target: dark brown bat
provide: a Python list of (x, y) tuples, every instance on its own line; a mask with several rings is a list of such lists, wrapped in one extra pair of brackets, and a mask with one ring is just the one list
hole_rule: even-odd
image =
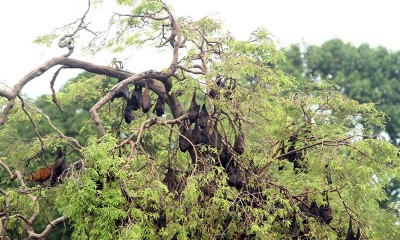
[(224, 146), (224, 147), (219, 157), (220, 158), (221, 166), (225, 168), (226, 170), (229, 165), (230, 165), (233, 160), (234, 162), (232, 154), (229, 151), (227, 146)]
[(150, 94), (147, 81), (145, 83), (145, 87), (142, 98), (141, 102), (142, 110), (145, 114), (146, 113), (150, 110), (152, 106)]
[[(180, 132), (183, 136), (180, 135), (179, 138), (179, 146), (181, 151), (184, 152), (185, 152), (193, 146), (191, 144), (187, 139), (190, 139), (190, 129), (187, 122), (185, 120), (180, 127)], [(185, 138), (183, 137), (186, 137), (186, 140)]]
[(348, 232), (347, 230), (346, 240), (356, 240), (356, 236), (355, 238), (354, 234), (355, 236), (352, 225), (352, 221), (350, 217), (349, 223)]
[(199, 125), (202, 129), (206, 127), (207, 126), (208, 118), (208, 113), (206, 109), (206, 105), (205, 102), (202, 106), (201, 110), (199, 114)]
[(223, 149), (222, 148), (222, 137), (221, 135), (216, 128), (216, 125), (215, 127), (212, 131), (210, 137), (210, 145), (215, 148), (219, 150)]
[(129, 89), (127, 85), (126, 85), (121, 88), (120, 89), (115, 95), (114, 98), (119, 98), (123, 97), (125, 99), (129, 99)]
[[(204, 144), (210, 144), (210, 138), (208, 126), (206, 125), (202, 130), (200, 134), (201, 135), (200, 140), (201, 143)], [(200, 120), (199, 121), (200, 123)]]
[(328, 224), (332, 221), (333, 217), (332, 209), (331, 208), (329, 204), (325, 205), (326, 206), (321, 205), (319, 209), (319, 214), (322, 219), (323, 222), (327, 224)]
[(162, 116), (164, 113), (164, 108), (165, 102), (159, 97), (156, 102), (155, 106), (153, 110), (153, 114), (154, 113), (158, 116)]
[(133, 109), (131, 105), (129, 104), (128, 103), (126, 107), (125, 107), (123, 115), (124, 115), (124, 119), (127, 124), (131, 123), (131, 121), (133, 121), (135, 117), (133, 113)]
[(135, 111), (141, 108), (142, 91), (142, 87), (136, 85), (134, 90), (131, 95), (131, 105), (133, 110)]
[(245, 146), (245, 142), (244, 137), (242, 133), (239, 133), (235, 140), (234, 147), (233, 146), (234, 151), (238, 153), (238, 154), (242, 154), (244, 151)]
[(195, 90), (191, 101), (191, 102), (189, 110), (187, 111), (190, 122), (190, 123), (194, 123), (198, 117), (199, 112), (200, 108), (196, 101), (196, 92)]
[(201, 133), (200, 133), (201, 131), (199, 126), (199, 122), (197, 119), (195, 122), (195, 125), (191, 133), (191, 138), (192, 142), (196, 145), (200, 143), (201, 141)]

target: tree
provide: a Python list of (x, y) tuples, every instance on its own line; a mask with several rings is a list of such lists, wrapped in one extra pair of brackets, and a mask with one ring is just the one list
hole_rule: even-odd
[[(8, 178), (2, 182), (0, 217), (3, 238), (44, 238), (49, 236), (54, 228), (69, 220), (73, 225), (73, 239), (205, 239), (257, 238), (261, 239), (306, 238), (327, 239), (342, 238), (353, 231), (358, 238), (393, 239), (399, 234), (393, 213), (380, 210), (378, 202), (386, 197), (381, 190), (393, 175), (399, 176), (398, 149), (384, 140), (369, 138), (375, 129), (383, 126), (384, 115), (369, 103), (361, 104), (347, 98), (333, 86), (322, 81), (314, 84), (306, 91), (298, 90), (296, 80), (275, 67), (284, 57), (264, 29), (256, 29), (246, 41), (238, 40), (223, 31), (218, 20), (207, 17), (194, 21), (189, 18), (175, 18), (170, 7), (160, 1), (117, 1), (121, 12), (113, 14), (105, 31), (97, 31), (85, 22), (90, 9), (75, 23), (36, 40), (48, 44), (59, 38), (58, 45), (69, 50), (64, 56), (53, 58), (34, 69), (10, 89), (0, 89), (2, 99), (0, 163)], [(80, 129), (95, 127), (96, 133), (88, 131), (78, 139), (64, 133), (69, 130), (53, 125), (51, 118), (19, 93), (26, 84), (57, 65), (61, 66), (51, 81), (52, 86), (60, 70), (78, 68), (94, 74), (69, 83), (63, 92), (51, 95), (62, 116), (64, 111), (95, 102), (89, 111), (91, 124), (85, 122)], [(72, 58), (77, 38), (86, 32), (94, 34), (86, 49), (93, 54), (108, 48), (115, 54), (142, 46), (154, 46), (171, 52), (171, 64), (163, 69), (132, 73), (124, 69), (117, 56), (111, 66), (102, 66)], [(31, 161), (52, 167), (64, 156), (69, 166), (61, 171), (52, 170), (51, 181), (44, 180), (38, 184), (27, 183)], [(15, 137), (18, 127), (33, 129), (35, 138)], [(45, 229), (37, 229), (38, 218), (48, 219)], [(41, 120), (52, 128), (52, 132), (42, 132)], [(67, 115), (63, 119), (69, 120), (74, 115)], [(61, 156), (59, 148), (67, 149)], [(57, 212), (48, 215), (55, 206)], [(355, 127), (363, 123), (363, 130)]]
[[(319, 46), (312, 45), (306, 46), (302, 49), (299, 45), (293, 45), (288, 48), (286, 52), (287, 62), (281, 65), (282, 69), (298, 79), (302, 88), (307, 88), (307, 83), (315, 81), (319, 79), (328, 79), (339, 86), (344, 93), (352, 99), (356, 100), (362, 103), (374, 102), (376, 107), (384, 112), (388, 115), (385, 131), (389, 136), (392, 143), (399, 146), (400, 124), (400, 110), (396, 107), (400, 101), (396, 88), (399, 89), (400, 77), (399, 73), (400, 51), (392, 52), (383, 47), (371, 48), (366, 43), (356, 47), (339, 39), (332, 39)], [(390, 201), (385, 201), (383, 205), (386, 207), (389, 202), (397, 202), (399, 199), (400, 183), (395, 181), (386, 189)], [(380, 134), (381, 129), (375, 129), (376, 134)]]
[(328, 79), (339, 86), (347, 96), (362, 103), (367, 103), (372, 102), (376, 104), (377, 108), (387, 113), (389, 117), (385, 130), (389, 135), (391, 140), (394, 144), (398, 144), (400, 125), (398, 121), (400, 113), (395, 106), (399, 103), (398, 95), (395, 93), (399, 83), (399, 70), (400, 52), (392, 52), (383, 47), (372, 48), (367, 44), (361, 44), (358, 48), (339, 39), (332, 39), (319, 46), (312, 45), (306, 46), (301, 50), (299, 45), (292, 45), (286, 50), (287, 63), (282, 66), (285, 71), (291, 74), (304, 83), (321, 79)]

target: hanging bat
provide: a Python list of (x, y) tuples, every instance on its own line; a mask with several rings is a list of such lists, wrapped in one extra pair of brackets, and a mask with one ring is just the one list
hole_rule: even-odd
[[(205, 144), (210, 144), (210, 138), (208, 126), (206, 125), (202, 130), (200, 134), (200, 143)], [(200, 123), (200, 120), (199, 121)]]
[(245, 142), (244, 137), (242, 133), (239, 133), (235, 140), (234, 147), (233, 146), (234, 151), (238, 153), (238, 154), (242, 154), (244, 151), (245, 146)]
[(153, 114), (154, 113), (158, 116), (160, 117), (161, 116), (164, 114), (164, 107), (165, 103), (159, 96), (156, 102), (155, 106), (153, 110)]
[(363, 239), (361, 237), (361, 231), (359, 227), (358, 227), (356, 236), (353, 235), (355, 234), (353, 230), (352, 221), (350, 217), (349, 223), (348, 232), (347, 230), (346, 239), (344, 240), (359, 240)]
[(222, 148), (222, 137), (221, 135), (216, 128), (216, 125), (215, 127), (212, 131), (210, 138), (210, 145), (215, 148), (219, 150), (223, 149)]
[(129, 99), (129, 89), (127, 85), (126, 85), (121, 88), (119, 90), (115, 95), (114, 98), (119, 98), (123, 97), (125, 99)]
[(198, 117), (199, 112), (200, 108), (200, 107), (196, 102), (196, 91), (194, 91), (194, 93), (191, 102), (189, 110), (187, 111), (190, 122), (190, 123), (194, 123)]
[(125, 122), (128, 124), (132, 122), (130, 121), (133, 121), (135, 117), (133, 113), (133, 109), (131, 105), (129, 104), (127, 104), (124, 110), (124, 114), (123, 112)]
[(62, 151), (60, 147), (58, 147), (57, 150), (57, 156), (53, 165), (51, 166), (47, 166), (39, 169), (35, 172), (29, 175), (27, 179), (28, 181), (35, 182), (44, 182), (50, 179), (51, 178), (54, 183), (60, 175), (61, 177), (61, 175), (67, 167), (66, 166), (65, 152), (66, 148), (64, 148), (64, 152)]
[(329, 203), (328, 193), (326, 192), (325, 191), (326, 196), (325, 194), (327, 204), (325, 206), (321, 205), (319, 208), (319, 215), (324, 223), (327, 224), (328, 224), (332, 221), (333, 217), (333, 213)]
[(147, 113), (150, 109), (152, 106), (150, 94), (148, 86), (148, 82), (146, 80), (145, 85), (145, 87), (142, 98), (141, 103), (142, 111), (145, 113)]
[(64, 172), (67, 168), (66, 161), (65, 153), (66, 155), (66, 146), (65, 146), (63, 151), (62, 152), (61, 147), (57, 147), (57, 152), (56, 150), (57, 156), (53, 165), (51, 168), (52, 168), (52, 172), (51, 176), (52, 184), (56, 183), (59, 179), (58, 179)]
[(239, 167), (235, 164), (229, 164), (227, 169), (226, 171), (228, 176), (228, 180), (227, 181), (229, 186), (233, 186), (237, 188), (239, 190), (243, 188), (244, 184), (243, 176), (242, 172)]
[(199, 126), (199, 122), (197, 119), (195, 122), (195, 125), (191, 133), (191, 138), (192, 142), (196, 145), (200, 143), (201, 141), (201, 135), (200, 131), (201, 131)]
[(136, 85), (134, 90), (131, 95), (131, 105), (133, 110), (135, 111), (141, 108), (142, 94), (142, 87)]
[[(187, 140), (188, 139), (190, 139), (190, 129), (188, 126), (187, 122), (185, 120), (180, 127), (180, 132), (183, 136), (182, 136), (179, 136), (179, 146), (181, 151), (184, 152), (185, 152), (192, 147), (191, 143)], [(186, 139), (183, 137), (184, 135), (186, 138), (188, 138)]]
[(199, 125), (202, 129), (206, 127), (207, 125), (208, 117), (208, 113), (206, 109), (206, 105), (205, 102), (202, 106), (201, 111), (200, 111), (198, 119), (199, 119)]
[(226, 170), (227, 168), (231, 163), (232, 162), (234, 161), (233, 158), (232, 154), (229, 151), (227, 146), (224, 146), (224, 147), (219, 157), (220, 158), (221, 166), (225, 168)]

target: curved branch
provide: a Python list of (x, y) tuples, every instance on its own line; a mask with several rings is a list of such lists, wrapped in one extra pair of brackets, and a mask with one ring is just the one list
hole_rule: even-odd
[[(74, 143), (76, 145), (72, 147), (76, 150), (78, 150), (83, 149), (82, 145), (74, 138), (66, 136), (55, 126), (54, 125), (51, 120), (49, 116), (44, 113), (40, 109), (34, 108), (34, 110), (42, 115), (47, 121), (53, 130), (57, 132), (57, 133), (61, 139), (65, 139)], [(76, 148), (77, 146), (78, 148), (78, 149)]]
[(52, 93), (52, 99), (53, 103), (55, 103), (57, 107), (58, 107), (61, 112), (65, 112), (64, 111), (56, 96), (56, 91), (55, 93), (54, 86), (55, 80), (56, 80), (59, 73), (62, 69), (67, 68), (65, 67), (60, 67), (54, 74), (51, 81), (50, 82), (50, 86)]
[(3, 125), (7, 118), (7, 116), (9, 112), (14, 106), (15, 100), (14, 101), (15, 97), (13, 99), (12, 97), (3, 109), (2, 113), (0, 117), (0, 125)]
[(67, 218), (66, 216), (62, 216), (58, 218), (49, 223), (43, 231), (39, 234), (34, 232), (32, 228), (32, 227), (27, 228), (27, 233), (28, 233), (30, 237), (38, 239), (43, 239), (47, 237), (52, 231), (55, 227), (67, 220)]

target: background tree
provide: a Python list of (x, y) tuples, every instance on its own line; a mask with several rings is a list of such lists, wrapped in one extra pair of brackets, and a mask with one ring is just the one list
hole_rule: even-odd
[[(5, 187), (1, 189), (0, 227), (3, 238), (45, 238), (59, 225), (68, 221), (73, 225), (73, 239), (206, 239), (258, 238), (262, 239), (307, 238), (326, 239), (341, 238), (354, 232), (352, 238), (393, 239), (400, 234), (393, 214), (380, 209), (378, 202), (386, 197), (380, 190), (387, 185), (391, 176), (399, 176), (398, 148), (380, 139), (366, 139), (376, 128), (383, 128), (384, 115), (369, 104), (361, 104), (347, 98), (333, 86), (322, 81), (315, 84), (305, 92), (297, 88), (295, 80), (276, 67), (284, 57), (264, 29), (256, 29), (246, 41), (238, 40), (223, 31), (218, 20), (207, 17), (194, 21), (189, 18), (175, 18), (170, 7), (159, 1), (117, 1), (121, 6), (118, 13), (113, 14), (105, 31), (90, 28), (86, 21), (90, 8), (81, 19), (48, 35), (40, 37), (37, 41), (48, 44), (58, 38), (58, 46), (69, 50), (64, 56), (53, 58), (31, 71), (12, 88), (0, 90), (2, 109), (0, 135), (3, 140), (0, 164), (9, 177), (4, 180)], [(71, 128), (57, 127), (39, 107), (19, 94), (24, 85), (57, 65), (62, 65), (51, 81), (51, 87), (60, 71), (77, 68), (93, 73), (67, 85), (64, 91), (51, 97)], [(124, 69), (118, 58), (118, 53), (147, 45), (171, 52), (171, 63), (163, 69), (132, 73)], [(71, 58), (79, 36), (87, 32), (93, 34), (85, 49), (95, 54), (108, 49), (116, 56), (107, 67)], [(52, 175), (30, 186), (25, 185), (30, 173), (26, 166), (32, 160), (52, 168)], [(69, 121), (78, 103), (83, 111), (91, 101), (96, 101), (89, 109), (91, 124), (83, 120), (79, 137), (73, 138), (75, 122)], [(33, 129), (34, 138), (8, 141), (18, 126)], [(53, 171), (59, 158), (67, 160), (69, 166), (61, 172)], [(38, 220), (42, 215), (47, 222), (46, 228), (38, 229)], [(41, 121), (47, 122), (53, 131), (43, 133)], [(53, 216), (49, 215), (48, 207), (57, 209)], [(66, 151), (60, 156), (58, 148), (66, 146)], [(362, 122), (363, 130), (354, 128)]]
[[(287, 61), (281, 65), (282, 69), (286, 72), (294, 76), (299, 80), (301, 88), (308, 88), (308, 83), (326, 79), (338, 85), (343, 92), (352, 99), (356, 100), (362, 103), (374, 102), (376, 107), (384, 112), (388, 115), (385, 131), (389, 136), (393, 144), (399, 145), (400, 123), (400, 110), (396, 107), (400, 102), (398, 91), (400, 87), (400, 51), (390, 51), (383, 47), (371, 48), (367, 43), (356, 47), (349, 43), (345, 43), (339, 39), (333, 39), (324, 43), (320, 46), (313, 45), (301, 46), (297, 44), (289, 47), (286, 52)], [(383, 204), (386, 208), (389, 202), (394, 203), (399, 200), (400, 188), (400, 182), (393, 181), (386, 190), (390, 201), (384, 201)], [(375, 129), (376, 134), (380, 134), (381, 129)]]

